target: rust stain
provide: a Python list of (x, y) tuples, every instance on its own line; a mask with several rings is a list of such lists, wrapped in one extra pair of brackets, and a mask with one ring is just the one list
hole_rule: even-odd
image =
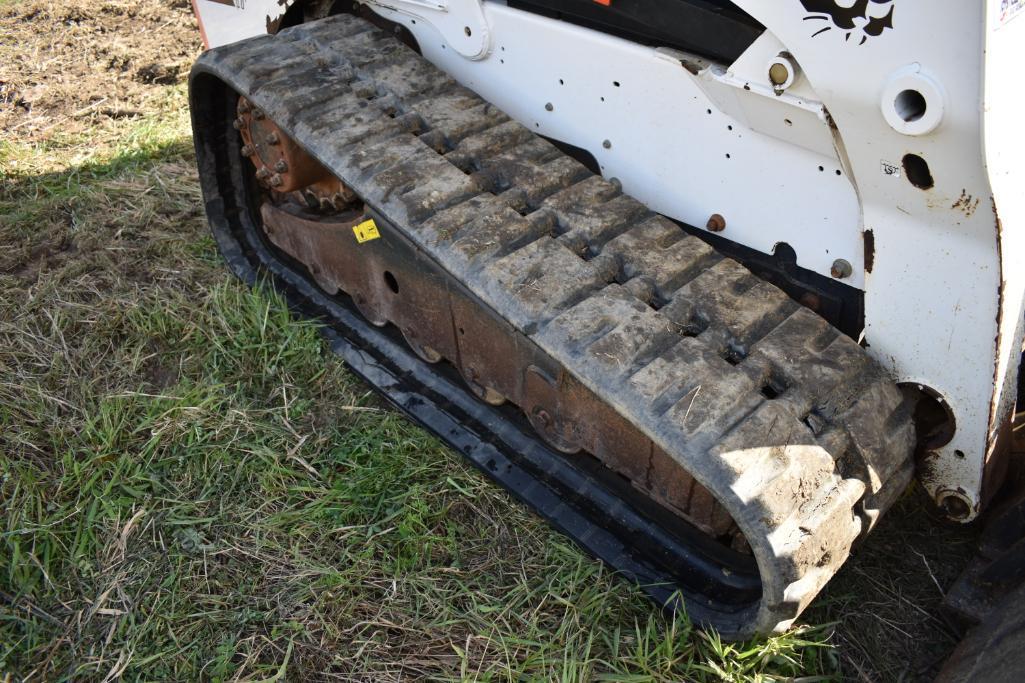
[[(998, 457), (1006, 453), (1007, 438), (1000, 439), (1001, 435), (1006, 435), (1006, 430), (1001, 429), (1003, 420), (1009, 421), (1014, 411), (1013, 405), (1008, 416), (999, 416), (998, 394), (1000, 389), (999, 380), (1000, 333), (1003, 321), (1004, 290), (1006, 285), (1004, 277), (1004, 266), (1002, 256), (1002, 225), (994, 197), (990, 198), (996, 232), (996, 242), (999, 272), (997, 297), (998, 305), (996, 321), (996, 336), (994, 342), (995, 351), (992, 389), (989, 408), (989, 419), (986, 448), (984, 454), (983, 476), (980, 497), (983, 503), (987, 502), (998, 487), (1001, 479), (1000, 465), (1003, 458)], [(988, 437), (991, 433), (996, 436), (991, 443)]]
[(968, 217), (971, 217), (979, 205), (979, 198), (974, 198), (963, 189), (960, 196), (949, 208), (961, 211)]
[(871, 273), (874, 265), (874, 256), (875, 252), (874, 237), (874, 232), (870, 229), (866, 229), (863, 234), (864, 252), (864, 267), (866, 273)]
[(681, 66), (686, 70), (693, 75), (698, 75), (702, 69), (701, 65), (695, 62), (693, 62), (687, 59), (680, 59)]

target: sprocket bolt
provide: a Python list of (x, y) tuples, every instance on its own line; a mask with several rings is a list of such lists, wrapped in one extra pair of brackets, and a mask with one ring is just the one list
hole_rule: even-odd
[(545, 409), (539, 409), (535, 411), (535, 416), (542, 427), (546, 430), (550, 430), (553, 425), (553, 420), (550, 414)]

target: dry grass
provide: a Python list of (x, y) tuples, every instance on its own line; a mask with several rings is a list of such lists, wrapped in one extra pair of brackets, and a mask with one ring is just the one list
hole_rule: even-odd
[[(971, 532), (938, 525), (915, 495), (902, 502), (814, 606), (804, 626), (778, 638), (732, 646), (664, 617), (633, 587), (619, 581), (420, 430), (385, 408), (329, 354), (313, 326), (292, 320), (279, 298), (265, 288), (251, 293), (228, 277), (206, 232), (193, 168), (181, 64), (198, 49), (185, 3), (81, 0), (73, 3), (0, 1), (0, 116), (10, 133), (0, 143), (0, 495), (0, 676), (29, 680), (157, 679), (162, 680), (606, 680), (610, 681), (895, 679), (925, 676), (955, 637), (939, 611), (940, 596), (970, 552)], [(135, 77), (154, 62), (174, 75), (165, 83)], [(121, 52), (126, 70), (102, 69), (104, 50)], [(91, 103), (117, 92), (109, 110)]]

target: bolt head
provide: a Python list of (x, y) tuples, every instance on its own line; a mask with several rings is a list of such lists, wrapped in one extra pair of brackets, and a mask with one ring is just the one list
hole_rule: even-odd
[(256, 178), (259, 180), (264, 180), (270, 177), (270, 171), (264, 167), (259, 168), (256, 173)]
[(260, 109), (252, 109), (252, 115), (254, 119), (261, 120), (265, 118), (264, 112)]
[(607, 140), (604, 140), (602, 144), (603, 148), (608, 149), (610, 149), (612, 145), (610, 140), (606, 139)]
[(268, 143), (274, 145), (279, 144), (280, 140), (279, 135), (275, 132), (271, 132), (266, 138)]
[(269, 184), (273, 187), (278, 187), (282, 185), (284, 181), (280, 174), (275, 174), (269, 179)]
[(545, 429), (550, 429), (553, 424), (553, 420), (549, 412), (544, 409), (536, 409), (534, 414), (539, 424)]
[(844, 259), (837, 259), (833, 262), (830, 273), (834, 278), (843, 279), (850, 277), (853, 272), (853, 268), (851, 264)]
[(288, 166), (286, 160), (279, 160), (275, 165), (275, 171), (279, 173), (284, 173), (288, 171)]
[(251, 145), (243, 145), (241, 149), (241, 154), (246, 157), (254, 156), (255, 152), (255, 148)]
[(710, 216), (706, 224), (706, 228), (710, 231), (715, 232), (722, 232), (726, 226), (726, 222), (724, 218), (721, 214), (715, 213)]
[(784, 64), (778, 62), (773, 64), (772, 64), (769, 70), (769, 78), (772, 85), (778, 87), (785, 83), (790, 77), (789, 71)]
[(241, 130), (244, 124), (244, 123), (241, 118), (236, 118), (232, 123), (233, 128), (236, 130)]
[(252, 108), (249, 102), (245, 98), (240, 98), (238, 105), (238, 112), (242, 114), (249, 113)]
[(552, 103), (551, 104), (550, 102), (545, 104), (545, 109), (550, 112), (553, 111), (554, 107)]

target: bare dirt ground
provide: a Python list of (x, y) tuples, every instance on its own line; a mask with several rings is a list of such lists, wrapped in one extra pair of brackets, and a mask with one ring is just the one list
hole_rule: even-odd
[(730, 646), (668, 621), (633, 588), (611, 576), (420, 431), (381, 407), (324, 349), (311, 328), (292, 322), (279, 299), (249, 292), (230, 280), (207, 236), (191, 152), (184, 82), (201, 45), (187, 0), (0, 1), (0, 366), (0, 680), (94, 680), (120, 676), (154, 679), (527, 680), (928, 680), (961, 634), (941, 608), (942, 597), (972, 554), (975, 529), (944, 524), (917, 491), (904, 497), (801, 620), (806, 625), (778, 639)]
[(56, 128), (66, 135), (88, 130), (99, 116), (113, 119), (140, 115), (149, 109), (153, 99), (163, 96), (160, 87), (179, 83), (186, 77), (198, 48), (196, 23), (189, 13), (190, 0), (169, 0), (165, 2), (7, 2), (0, 3), (0, 40), (7, 62), (0, 67), (0, 128), (22, 140), (42, 139)]

